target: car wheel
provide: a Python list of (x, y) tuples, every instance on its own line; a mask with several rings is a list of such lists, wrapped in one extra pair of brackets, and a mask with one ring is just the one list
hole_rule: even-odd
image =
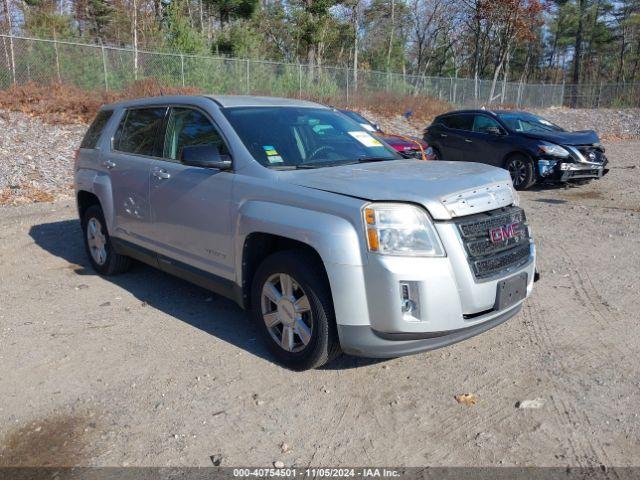
[(304, 370), (320, 367), (335, 358), (340, 352), (330, 288), (321, 264), (314, 256), (302, 251), (285, 251), (273, 254), (261, 264), (254, 278), (252, 293), (252, 306), (255, 317), (268, 348), (281, 363), (294, 370)]
[(131, 259), (115, 252), (108, 232), (101, 207), (97, 205), (93, 205), (86, 210), (82, 219), (82, 226), (86, 251), (92, 266), (96, 271), (102, 275), (113, 275), (125, 272), (131, 266)]
[(517, 190), (525, 190), (531, 187), (535, 182), (535, 176), (532, 162), (529, 159), (522, 155), (513, 155), (507, 160), (505, 167), (510, 173), (514, 188)]

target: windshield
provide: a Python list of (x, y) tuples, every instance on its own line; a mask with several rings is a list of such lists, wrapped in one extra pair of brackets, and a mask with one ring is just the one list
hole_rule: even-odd
[(513, 113), (502, 113), (498, 114), (499, 118), (512, 130), (519, 132), (562, 132), (565, 130), (560, 127), (545, 119), (532, 114), (512, 112)]
[(371, 122), (357, 113), (353, 111), (349, 110), (340, 110), (340, 112), (346, 115), (357, 122), (359, 124), (366, 130), (372, 132), (376, 132), (376, 126)]
[(223, 113), (253, 157), (263, 166), (271, 168), (311, 168), (369, 161), (394, 160), (401, 157), (350, 119), (330, 109), (290, 107), (239, 107), (222, 109)]

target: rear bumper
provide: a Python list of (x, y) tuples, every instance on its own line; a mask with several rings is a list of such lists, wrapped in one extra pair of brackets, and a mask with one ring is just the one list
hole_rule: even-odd
[(519, 313), (522, 307), (521, 303), (484, 322), (460, 329), (441, 332), (411, 333), (385, 333), (376, 331), (369, 326), (361, 325), (338, 325), (338, 331), (342, 348), (345, 353), (357, 356), (362, 356), (374, 358), (390, 358), (414, 354), (444, 347), (464, 340), (484, 332), (505, 322)]

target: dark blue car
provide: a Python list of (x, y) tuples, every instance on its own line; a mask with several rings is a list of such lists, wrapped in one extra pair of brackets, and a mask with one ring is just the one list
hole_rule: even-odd
[(523, 190), (540, 181), (566, 182), (570, 181), (583, 182), (602, 177), (608, 172), (605, 151), (596, 133), (592, 130), (586, 131), (569, 132), (545, 119), (530, 113), (514, 111), (493, 111), (481, 109), (453, 111), (436, 117), (431, 125), (424, 130), (424, 138), (433, 148), (435, 156), (440, 160), (467, 161), (485, 163), (509, 170), (516, 189)]

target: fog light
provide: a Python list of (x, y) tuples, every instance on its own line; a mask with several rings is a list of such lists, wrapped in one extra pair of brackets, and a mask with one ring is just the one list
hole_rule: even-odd
[(538, 160), (539, 172), (542, 177), (547, 176), (552, 175), (554, 167), (556, 166), (557, 162), (556, 160)]
[(408, 282), (400, 282), (401, 310), (402, 314), (406, 317), (411, 317), (407, 320), (419, 321), (419, 291), (417, 282), (406, 281)]

